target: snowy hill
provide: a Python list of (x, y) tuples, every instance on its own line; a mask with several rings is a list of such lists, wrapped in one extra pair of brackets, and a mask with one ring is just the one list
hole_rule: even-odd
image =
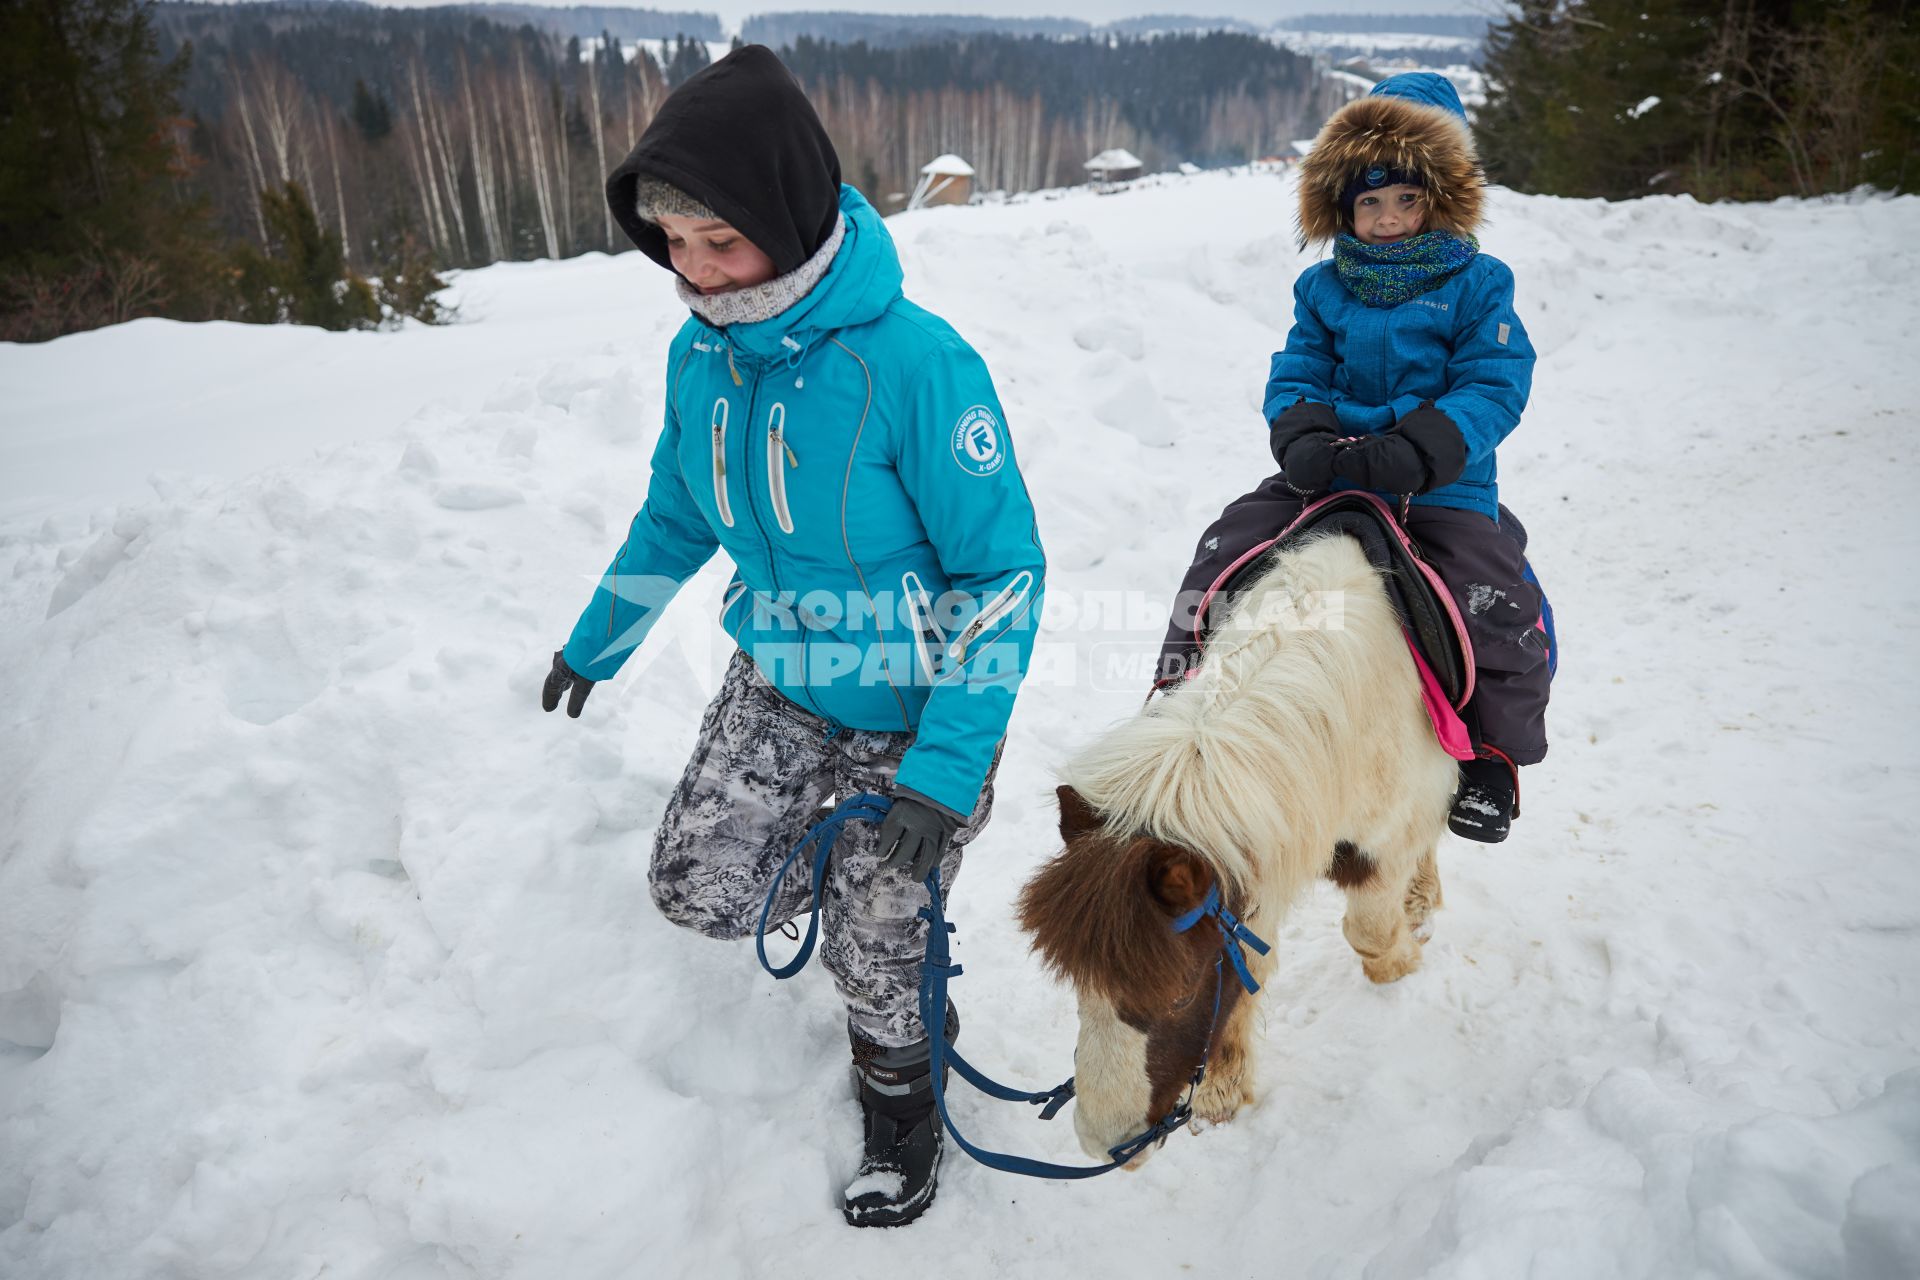
[[(837, 1002), (823, 974), (774, 985), (750, 953), (672, 929), (647, 899), (649, 837), (725, 655), (712, 618), (725, 574), (711, 565), (578, 723), (537, 712), (539, 681), (643, 491), (676, 309), (664, 276), (637, 255), (494, 267), (461, 278), (466, 324), (383, 336), (143, 322), (0, 355), (0, 1270), (10, 1280), (211, 1277), (965, 1276), (1900, 1277), (1920, 1270), (1920, 866), (1908, 825), (1920, 761), (1914, 494), (1920, 199), (1704, 207), (1679, 197), (1612, 205), (1495, 194), (1485, 246), (1516, 268), (1523, 314), (1542, 355), (1532, 408), (1502, 455), (1502, 494), (1529, 524), (1564, 643), (1548, 763), (1526, 774), (1525, 813), (1508, 845), (1443, 847), (1447, 903), (1419, 974), (1373, 989), (1340, 936), (1333, 890), (1299, 904), (1265, 1008), (1261, 1102), (1229, 1127), (1172, 1140), (1141, 1172), (1070, 1185), (1013, 1180), (951, 1155), (934, 1210), (906, 1232), (852, 1232), (835, 1209), (859, 1142)], [(954, 900), (968, 1056), (1006, 1079), (1050, 1086), (1071, 1069), (1073, 1002), (1041, 974), (1008, 916), (1017, 887), (1054, 848), (1050, 766), (1134, 706), (1163, 619), (1125, 593), (1165, 600), (1203, 523), (1269, 466), (1257, 402), (1300, 268), (1283, 177), (1219, 172), (1127, 192), (920, 212), (893, 220), (913, 294), (973, 339), (996, 374), (1046, 536), (1052, 576), (1045, 646), (1014, 720), (994, 823), (972, 851)], [(957, 1094), (977, 1141), (1077, 1162), (1069, 1127)]]

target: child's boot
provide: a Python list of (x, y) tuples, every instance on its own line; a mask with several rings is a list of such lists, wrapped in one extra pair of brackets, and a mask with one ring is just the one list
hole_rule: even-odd
[[(926, 1040), (891, 1049), (871, 1043), (850, 1029), (856, 1078), (864, 1120), (864, 1155), (858, 1172), (844, 1192), (843, 1213), (848, 1224), (865, 1227), (901, 1226), (916, 1219), (933, 1203), (944, 1135), (933, 1097), (930, 1043)], [(949, 1004), (947, 1023), (949, 1040), (958, 1031), (957, 1017)]]
[(1499, 843), (1507, 839), (1513, 819), (1519, 816), (1518, 780), (1515, 768), (1504, 754), (1492, 748), (1482, 748), (1482, 754), (1461, 764), (1461, 779), (1449, 819), (1449, 827), (1454, 834), (1482, 843)]

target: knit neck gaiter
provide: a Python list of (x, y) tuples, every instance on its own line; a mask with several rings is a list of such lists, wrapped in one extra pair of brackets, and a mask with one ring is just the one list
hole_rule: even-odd
[(1334, 244), (1334, 265), (1340, 281), (1366, 306), (1380, 308), (1397, 306), (1435, 288), (1463, 269), (1479, 251), (1477, 238), (1435, 230), (1391, 244), (1369, 245), (1348, 232), (1338, 235)]
[(760, 284), (713, 295), (703, 295), (684, 279), (676, 276), (678, 294), (682, 302), (704, 321), (718, 328), (769, 320), (785, 311), (810, 293), (827, 272), (845, 239), (846, 223), (842, 216), (835, 223), (832, 232), (815, 253), (794, 270)]

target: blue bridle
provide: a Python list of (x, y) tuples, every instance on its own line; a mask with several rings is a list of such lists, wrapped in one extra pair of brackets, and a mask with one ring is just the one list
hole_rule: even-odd
[[(1073, 1078), (1044, 1092), (1027, 1092), (1000, 1084), (973, 1067), (946, 1039), (947, 986), (963, 969), (951, 961), (948, 942), (956, 927), (944, 919), (937, 866), (925, 879), (930, 901), (917, 914), (929, 926), (919, 994), (920, 1014), (929, 1039), (931, 1088), (940, 1118), (957, 1145), (982, 1164), (1000, 1171), (1053, 1179), (1082, 1179), (1121, 1167), (1190, 1121), (1194, 1096), (1204, 1077), (1219, 1017), (1227, 965), (1249, 995), (1259, 990), (1244, 956), (1246, 945), (1265, 955), (1271, 948), (1222, 904), (1216, 884), (1203, 902), (1171, 922), (1175, 933), (1185, 933), (1210, 918), (1221, 934), (1221, 951), (1215, 962), (1215, 988), (1208, 1032), (1185, 1098), (1145, 1131), (1110, 1148), (1106, 1165), (1068, 1166), (982, 1149), (964, 1138), (953, 1121), (946, 1098), (945, 1070), (949, 1065), (978, 1090), (996, 1098), (1039, 1106), (1039, 1119), (1050, 1120), (1076, 1095)], [(850, 820), (881, 821), (892, 802), (886, 797), (864, 792), (850, 798), (808, 831), (782, 864), (769, 889), (755, 939), (760, 964), (776, 979), (790, 978), (806, 965), (816, 945), (825, 871), (840, 832)], [(792, 865), (810, 846), (813, 850), (811, 895), (813, 916), (799, 951), (787, 964), (777, 967), (768, 960), (765, 945), (766, 927), (781, 886)]]

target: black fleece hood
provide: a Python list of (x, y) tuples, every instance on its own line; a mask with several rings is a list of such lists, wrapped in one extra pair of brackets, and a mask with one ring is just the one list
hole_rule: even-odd
[(701, 201), (771, 258), (779, 274), (788, 274), (807, 260), (830, 236), (839, 213), (840, 164), (827, 133), (794, 77), (767, 47), (748, 44), (692, 76), (669, 96), (630, 154), (609, 176), (605, 190), (614, 218), (638, 248), (663, 267), (671, 268), (663, 231), (638, 216), (635, 187), (641, 174), (655, 176)]

